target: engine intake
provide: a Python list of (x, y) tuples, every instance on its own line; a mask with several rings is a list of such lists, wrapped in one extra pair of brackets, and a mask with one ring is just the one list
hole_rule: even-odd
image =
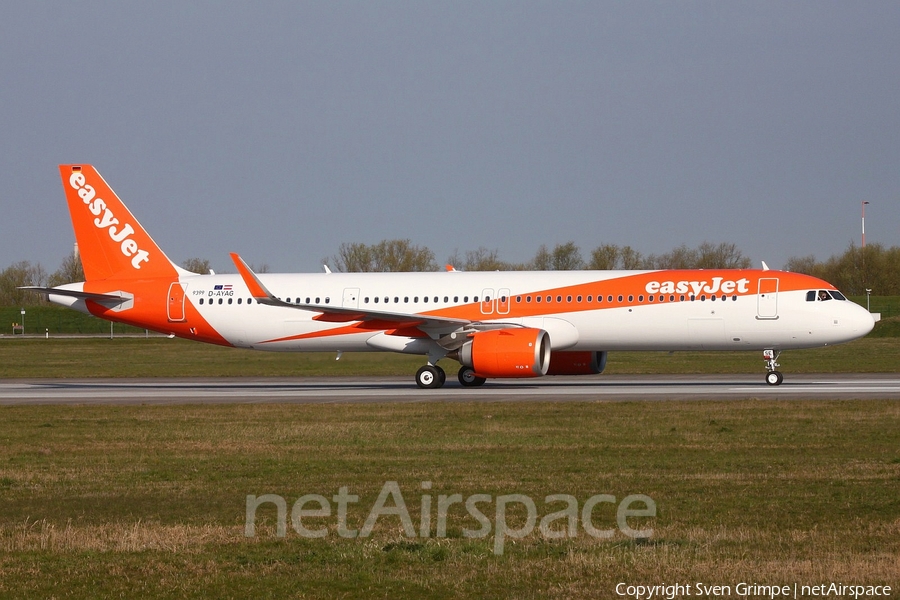
[(475, 333), (459, 350), (459, 360), (462, 365), (472, 368), (481, 377), (521, 378), (542, 376), (547, 374), (550, 363), (551, 349), (549, 336), (545, 330), (530, 328), (509, 328)]

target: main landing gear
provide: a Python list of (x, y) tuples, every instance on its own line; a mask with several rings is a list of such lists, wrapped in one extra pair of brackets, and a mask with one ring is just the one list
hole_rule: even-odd
[[(442, 387), (446, 380), (446, 375), (443, 369), (436, 365), (425, 365), (418, 370), (416, 376), (416, 383), (419, 388), (426, 389), (434, 389)], [(477, 376), (472, 368), (463, 366), (458, 373), (458, 379), (461, 385), (465, 387), (477, 387), (483, 385), (486, 381), (486, 378)]]
[(776, 362), (781, 352), (777, 352), (773, 350), (764, 350), (763, 355), (766, 362), (767, 373), (765, 377), (767, 384), (771, 386), (777, 386), (781, 384), (783, 380), (783, 374), (775, 369), (781, 365)]
[(465, 387), (477, 387), (482, 385), (486, 382), (486, 378), (477, 376), (471, 367), (461, 366), (461, 367), (458, 373), (458, 381)]
[(441, 367), (429, 364), (422, 367), (417, 371), (416, 378), (416, 383), (418, 387), (424, 389), (429, 388), (433, 389), (442, 387), (446, 380), (446, 373)]

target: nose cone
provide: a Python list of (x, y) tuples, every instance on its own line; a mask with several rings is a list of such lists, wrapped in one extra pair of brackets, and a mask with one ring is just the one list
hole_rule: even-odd
[(852, 303), (848, 303), (852, 309), (845, 318), (845, 323), (854, 339), (860, 338), (871, 332), (874, 327), (876, 320), (874, 316), (868, 311), (862, 307)]

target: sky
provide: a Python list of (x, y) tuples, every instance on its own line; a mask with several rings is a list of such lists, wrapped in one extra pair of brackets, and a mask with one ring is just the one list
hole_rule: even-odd
[(757, 266), (762, 259), (775, 269), (797, 255), (825, 259), (861, 242), (861, 202), (866, 200), (866, 243), (900, 244), (900, 2), (530, 2), (526, 1), (382, 2), (92, 2), (9, 2), (0, 21), (0, 157), (6, 175), (0, 190), (0, 269), (25, 259), (53, 271), (71, 251), (74, 240), (57, 164), (93, 163), (171, 259), (205, 258), (219, 271), (233, 270), (228, 252), (281, 272), (316, 271), (344, 243), (408, 238), (433, 250), (438, 262), (480, 247), (496, 250), (505, 262), (526, 262), (542, 246), (575, 241), (586, 259), (599, 244), (629, 245), (646, 255), (707, 242), (734, 242)]

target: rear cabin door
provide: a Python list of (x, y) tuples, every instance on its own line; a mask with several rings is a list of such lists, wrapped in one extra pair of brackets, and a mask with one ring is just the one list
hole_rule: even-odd
[(187, 287), (187, 283), (173, 282), (170, 286), (168, 294), (167, 310), (167, 314), (169, 322), (182, 322), (186, 320), (185, 313), (185, 304), (186, 296), (185, 291)]

